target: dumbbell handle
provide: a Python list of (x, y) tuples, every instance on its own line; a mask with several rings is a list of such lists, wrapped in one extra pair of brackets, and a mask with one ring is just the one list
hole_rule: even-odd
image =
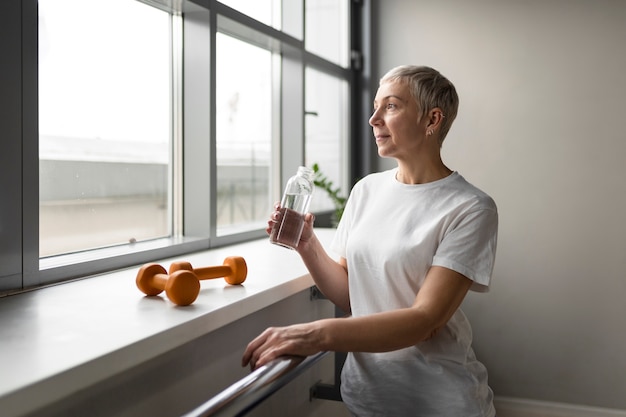
[(192, 272), (201, 280), (205, 280), (219, 278), (224, 277), (230, 275), (234, 272), (232, 267), (228, 265), (222, 265), (194, 268), (189, 262), (181, 261), (172, 263), (170, 267), (169, 272), (171, 274), (177, 271), (183, 270), (187, 270)]
[(152, 276), (148, 278), (147, 285), (148, 285), (155, 290), (154, 291), (162, 292), (165, 288), (170, 277), (170, 274), (160, 273)]
[(239, 285), (245, 281), (247, 274), (247, 266), (243, 257), (233, 256), (225, 259), (224, 264), (222, 265), (194, 268), (190, 262), (184, 261), (175, 262), (170, 265), (169, 272), (171, 274), (177, 271), (184, 270), (193, 272), (199, 280), (205, 280), (219, 278), (223, 277), (226, 281), (228, 283), (232, 285)]
[(211, 266), (205, 267), (193, 268), (193, 272), (200, 280), (209, 279), (220, 278), (229, 275), (233, 273), (233, 271), (231, 267), (227, 265), (220, 265), (218, 266)]

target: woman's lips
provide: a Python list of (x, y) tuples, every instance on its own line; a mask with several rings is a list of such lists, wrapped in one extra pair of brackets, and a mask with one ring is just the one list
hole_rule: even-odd
[(391, 136), (387, 135), (377, 134), (379, 135), (375, 135), (375, 138), (377, 143), (386, 141), (386, 140)]

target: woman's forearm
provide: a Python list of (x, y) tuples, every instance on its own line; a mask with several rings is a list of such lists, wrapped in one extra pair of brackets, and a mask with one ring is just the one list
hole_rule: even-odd
[(346, 313), (350, 313), (350, 307), (347, 269), (329, 256), (313, 233), (310, 238), (305, 242), (301, 242), (297, 249), (304, 263), (320, 291), (337, 306)]
[(355, 317), (332, 319), (325, 319), (312, 323), (317, 328), (316, 332), (320, 350), (349, 352), (353, 351), (368, 352), (387, 352), (411, 346), (429, 338), (441, 325), (436, 318), (429, 316), (415, 307), (402, 309), (360, 317)]
[(271, 361), (280, 356), (289, 355), (307, 356), (322, 351), (359, 352), (382, 352), (396, 350), (413, 345), (429, 337), (432, 333), (433, 323), (413, 306), (412, 308), (398, 310), (355, 318), (343, 318), (325, 319), (303, 324), (297, 324), (285, 327), (270, 327), (249, 343), (242, 357), (242, 366), (250, 365), (254, 369)]

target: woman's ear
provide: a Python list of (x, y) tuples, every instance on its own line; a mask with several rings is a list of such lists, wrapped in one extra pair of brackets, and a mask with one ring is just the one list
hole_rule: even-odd
[(428, 121), (429, 119), (428, 127), (430, 128), (434, 128), (438, 127), (442, 124), (444, 117), (443, 113), (441, 109), (437, 107), (432, 109), (428, 112)]
[(426, 127), (427, 129), (427, 135), (431, 135), (437, 131), (440, 127), (443, 122), (445, 116), (440, 108), (437, 107), (430, 110), (427, 114), (427, 118), (428, 122)]

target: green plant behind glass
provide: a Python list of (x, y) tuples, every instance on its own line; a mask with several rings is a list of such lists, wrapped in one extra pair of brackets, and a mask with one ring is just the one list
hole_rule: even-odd
[(314, 163), (312, 168), (314, 172), (314, 185), (319, 188), (324, 189), (332, 201), (335, 207), (335, 209), (331, 220), (334, 227), (336, 227), (342, 216), (346, 204), (347, 198), (340, 195), (341, 191), (339, 187), (333, 187), (333, 182), (325, 175), (321, 171), (318, 164)]

